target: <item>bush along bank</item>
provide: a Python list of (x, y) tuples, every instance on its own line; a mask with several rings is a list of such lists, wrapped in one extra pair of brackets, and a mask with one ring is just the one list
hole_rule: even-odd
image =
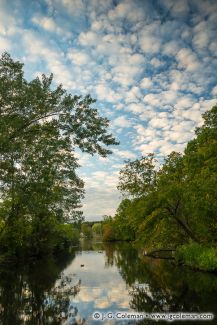
[(178, 247), (175, 252), (175, 259), (177, 263), (183, 264), (197, 270), (206, 271), (217, 272), (217, 247), (214, 247), (204, 246), (200, 244), (196, 243), (189, 243), (191, 244), (186, 244)]

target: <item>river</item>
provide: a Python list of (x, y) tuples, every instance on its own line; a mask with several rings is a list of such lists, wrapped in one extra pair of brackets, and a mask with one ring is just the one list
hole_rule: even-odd
[[(217, 276), (213, 274), (193, 271), (184, 267), (176, 266), (170, 261), (141, 257), (137, 250), (127, 243), (109, 244), (83, 242), (80, 247), (72, 249), (70, 254), (62, 254), (57, 258), (47, 257), (39, 261), (32, 261), (18, 266), (10, 265), (0, 266), (0, 324), (7, 325), (35, 324), (39, 325), (50, 324), (54, 325), (85, 324), (136, 324), (135, 320), (122, 319), (131, 312), (164, 313), (184, 312), (189, 313), (212, 313), (217, 315)], [(212, 321), (186, 321), (174, 322), (171, 324), (217, 324), (217, 318)], [(147, 319), (136, 323), (141, 324), (168, 324), (164, 321), (154, 321)], [(108, 319), (94, 321), (93, 314), (97, 317), (108, 317)], [(115, 315), (119, 319), (112, 319)]]

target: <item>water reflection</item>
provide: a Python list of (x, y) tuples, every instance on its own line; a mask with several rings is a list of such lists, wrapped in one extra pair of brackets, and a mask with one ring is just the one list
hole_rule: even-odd
[(67, 320), (70, 307), (70, 299), (76, 295), (79, 292), (81, 281), (74, 281), (73, 276), (69, 277), (64, 275), (62, 272), (72, 260), (75, 256), (75, 254), (69, 254), (71, 255), (63, 256), (57, 260), (51, 257), (38, 261), (33, 261), (27, 265), (17, 266), (12, 265), (3, 267), (0, 268), (0, 323), (5, 325), (14, 324), (62, 324), (63, 319)]
[[(173, 262), (145, 257), (139, 259), (137, 250), (129, 247), (126, 243), (115, 247), (114, 259), (122, 277), (129, 286), (129, 302), (130, 308), (137, 311), (156, 312), (176, 312), (180, 311), (185, 312), (211, 312), (217, 315), (217, 275), (200, 272), (195, 272), (187, 268), (175, 266)], [(112, 253), (109, 251), (107, 258), (111, 260)], [(193, 323), (191, 322), (182, 322), (182, 324)], [(217, 323), (214, 319), (213, 324)]]
[[(50, 324), (58, 325), (81, 324), (101, 324), (91, 318), (94, 311), (106, 312), (113, 311), (178, 312), (212, 312), (217, 314), (217, 277), (212, 274), (195, 272), (182, 267), (177, 267), (168, 261), (139, 257), (138, 251), (128, 244), (119, 244), (107, 245), (100, 243), (92, 243), (83, 241), (81, 247), (69, 255), (62, 256), (57, 259), (49, 258), (17, 267), (0, 267), (0, 324), (7, 325), (35, 324), (39, 325)], [(104, 324), (116, 324), (111, 320), (102, 322)], [(148, 320), (143, 324), (150, 324)], [(123, 321), (117, 324), (124, 324)], [(186, 321), (180, 324), (187, 324)]]

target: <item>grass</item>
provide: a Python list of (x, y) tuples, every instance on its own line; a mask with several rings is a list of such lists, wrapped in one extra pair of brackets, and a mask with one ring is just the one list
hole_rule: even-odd
[(177, 261), (182, 263), (195, 269), (197, 269), (205, 271), (217, 271), (217, 247), (210, 247), (195, 243), (189, 243), (191, 244), (186, 244), (178, 247), (175, 254), (175, 258)]

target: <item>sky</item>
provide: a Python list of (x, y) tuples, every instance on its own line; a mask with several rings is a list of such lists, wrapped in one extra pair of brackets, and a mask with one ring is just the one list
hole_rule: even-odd
[(86, 220), (101, 220), (103, 215), (113, 215), (121, 199), (121, 195), (116, 188), (118, 181), (118, 174), (127, 159), (136, 159), (153, 151), (160, 162), (173, 150), (183, 152), (187, 142), (194, 137), (194, 129), (202, 123), (201, 114), (216, 104), (217, 90), (217, 0), (211, 0), (18, 0), (10, 1), (0, 0), (0, 53), (7, 51), (15, 58), (25, 63), (25, 78), (31, 79), (44, 73), (49, 74), (53, 71), (55, 84), (62, 83), (65, 89), (72, 94), (84, 95), (89, 94), (97, 100), (96, 105), (100, 114), (110, 119), (110, 130), (121, 144), (115, 147), (112, 155), (107, 158), (91, 157), (78, 151), (77, 153), (81, 166), (79, 174), (85, 182), (86, 194), (83, 204), (83, 209)]

